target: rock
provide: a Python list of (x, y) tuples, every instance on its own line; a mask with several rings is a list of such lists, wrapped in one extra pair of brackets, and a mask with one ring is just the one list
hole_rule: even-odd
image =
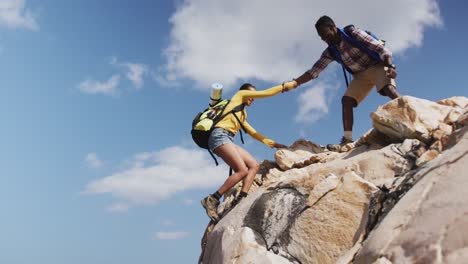
[(248, 196), (232, 209), (229, 205), (241, 185), (237, 185), (227, 195), (222, 205), (223, 217), (216, 225), (212, 222), (207, 227), (202, 243), (201, 263), (321, 263), (335, 263), (339, 264), (358, 263), (390, 264), (395, 263), (468, 263), (468, 201), (465, 197), (468, 180), (466, 173), (468, 166), (468, 129), (466, 125), (468, 114), (465, 97), (450, 98), (437, 103), (406, 96), (380, 107), (372, 116), (375, 127), (355, 142), (354, 146), (344, 153), (331, 152), (316, 144), (303, 140), (298, 141), (287, 150), (278, 151), (275, 157), (276, 162), (263, 161)]
[(394, 264), (391, 261), (384, 257), (382, 257), (378, 259), (374, 262), (371, 264)]
[(398, 152), (404, 157), (411, 160), (415, 160), (423, 154), (426, 150), (425, 146), (423, 143), (416, 139), (407, 139), (402, 142), (404, 143), (393, 145), (395, 146), (391, 148), (397, 152)]
[(283, 235), (287, 233), (291, 223), (306, 206), (306, 197), (293, 188), (279, 188), (263, 194), (254, 203), (244, 219), (244, 225), (256, 231), (265, 241), (267, 249), (271, 249), (274, 244), (280, 244)]
[(455, 124), (456, 127), (459, 128), (463, 127), (468, 125), (468, 108), (465, 108), (463, 112), (456, 121)]
[(335, 263), (341, 255), (345, 253), (356, 243), (362, 239), (368, 219), (367, 216), (370, 198), (372, 194), (379, 190), (373, 184), (364, 180), (352, 172), (340, 176), (341, 183), (333, 190), (324, 195), (319, 201), (299, 215), (292, 225), (289, 235), (286, 251), (302, 263), (319, 263), (324, 264), (331, 263)]
[(468, 106), (468, 98), (461, 96), (450, 97), (452, 98), (443, 99), (436, 102), (439, 104), (444, 105), (456, 108), (463, 109)]
[(425, 143), (429, 143), (431, 139), (431, 132), (439, 127), (439, 125), (446, 122), (446, 118), (450, 115), (450, 120), (460, 115), (461, 111), (449, 106), (438, 104), (430, 101), (409, 96), (404, 96), (391, 101), (378, 108), (376, 112), (371, 113), (374, 128), (396, 141), (400, 142), (408, 138), (412, 138), (417, 139)]
[(386, 146), (393, 143), (398, 143), (376, 129), (372, 128), (357, 140), (355, 142), (355, 147), (358, 147), (363, 145), (367, 145), (374, 149), (378, 149)]
[(324, 152), (324, 149), (318, 145), (312, 142), (304, 140), (299, 140), (289, 147), (285, 149), (281, 149), (275, 152), (275, 160), (278, 165), (281, 169), (286, 170), (293, 168), (295, 164), (302, 163), (310, 159), (312, 155)]
[(468, 181), (466, 174), (468, 167), (468, 134), (465, 129), (461, 138), (460, 142), (437, 158), (429, 162), (413, 176), (420, 180), (408, 191), (375, 229), (371, 231), (362, 248), (355, 258), (354, 263), (372, 263), (382, 256), (396, 263), (468, 263), (468, 256), (467, 252), (468, 244), (468, 199), (466, 199), (466, 188)]
[(340, 149), (339, 148), (339, 152), (348, 152), (355, 148), (355, 144), (352, 142), (353, 143), (349, 143), (342, 145)]
[(314, 187), (307, 200), (307, 206), (311, 207), (317, 202), (325, 195), (329, 192), (333, 190), (337, 187), (339, 183), (339, 179), (335, 175), (331, 174), (318, 184)]
[[(297, 176), (290, 176), (282, 178), (282, 184), (293, 187), (299, 190), (311, 190), (317, 184), (329, 175), (333, 174), (339, 177), (347, 172), (352, 171), (366, 180), (371, 182), (376, 185), (381, 185), (386, 179), (396, 177), (394, 176), (402, 175), (412, 168), (413, 162), (406, 157), (408, 153), (404, 153), (394, 150), (394, 144), (377, 150), (370, 150), (367, 146), (362, 146), (347, 153), (342, 153), (340, 157), (330, 162), (313, 164), (307, 167), (298, 170), (295, 174)], [(304, 191), (308, 193), (310, 191)]]
[(443, 122), (450, 125), (455, 125), (455, 124), (462, 113), (461, 110), (457, 109), (453, 109), (455, 110), (450, 111), (444, 119)]
[(444, 150), (442, 142), (439, 140), (437, 141), (435, 141), (429, 148), (430, 150), (434, 150), (438, 152), (439, 153), (440, 153)]
[(236, 247), (232, 249), (235, 256), (230, 262), (212, 262), (215, 263), (250, 263), (269, 264), (273, 263), (284, 264), (291, 264), (292, 262), (288, 260), (288, 259), (278, 255), (271, 251), (267, 250), (263, 242), (255, 231), (247, 227), (243, 227), (237, 232), (233, 236), (233, 245)]
[(453, 131), (453, 127), (449, 125), (445, 124), (440, 124), (437, 129), (433, 130), (431, 134), (433, 140), (440, 140), (445, 136), (451, 135)]
[(420, 167), (422, 166), (431, 160), (437, 157), (440, 153), (439, 151), (432, 149), (431, 149), (422, 154), (416, 161), (416, 166)]

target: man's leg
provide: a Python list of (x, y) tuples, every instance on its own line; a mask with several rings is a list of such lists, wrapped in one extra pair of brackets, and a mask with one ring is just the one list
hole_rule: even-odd
[(343, 96), (342, 99), (342, 117), (344, 133), (344, 136), (347, 140), (352, 141), (353, 116), (353, 108), (357, 106), (357, 102), (354, 98), (347, 96)]
[(360, 102), (369, 94), (372, 89), (374, 85), (369, 79), (367, 71), (353, 75), (353, 79), (349, 85), (342, 99), (342, 118), (343, 124), (344, 134), (341, 140), (340, 144), (328, 144), (327, 148), (332, 151), (341, 151), (343, 144), (349, 143), (353, 141), (352, 131), (353, 127), (353, 108), (357, 107)]
[(383, 88), (378, 91), (382, 96), (387, 96), (392, 99), (395, 99), (401, 96), (394, 85), (390, 84), (388, 84), (383, 87)]

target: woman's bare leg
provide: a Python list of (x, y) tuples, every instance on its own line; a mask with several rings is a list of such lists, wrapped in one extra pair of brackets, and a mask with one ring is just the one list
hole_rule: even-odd
[(233, 169), (235, 173), (228, 177), (221, 187), (217, 190), (221, 194), (223, 194), (232, 188), (236, 184), (248, 175), (249, 170), (242, 156), (239, 152), (236, 145), (233, 143), (227, 143), (215, 149), (214, 152), (226, 162), (228, 166), (229, 166)]
[(244, 162), (248, 169), (248, 172), (246, 176), (243, 180), (243, 185), (241, 191), (244, 192), (248, 193), (257, 173), (259, 168), (259, 164), (251, 154), (241, 147), (237, 145), (236, 146), (238, 152), (241, 156)]

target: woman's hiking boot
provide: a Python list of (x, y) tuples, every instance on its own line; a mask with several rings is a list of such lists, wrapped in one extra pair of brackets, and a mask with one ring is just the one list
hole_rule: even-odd
[(207, 214), (210, 218), (211, 219), (216, 222), (220, 219), (219, 218), (217, 211), (217, 208), (219, 204), (219, 200), (218, 200), (211, 195), (209, 195), (200, 201), (202, 205), (205, 209)]

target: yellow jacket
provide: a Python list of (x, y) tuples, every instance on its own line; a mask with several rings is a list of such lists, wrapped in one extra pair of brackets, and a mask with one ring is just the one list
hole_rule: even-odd
[[(224, 113), (227, 113), (236, 107), (247, 101), (248, 98), (261, 98), (270, 97), (275, 95), (281, 92), (283, 88), (282, 85), (280, 85), (264, 90), (260, 91), (240, 90), (232, 97), (229, 104), (225, 107)], [(257, 140), (265, 144), (270, 147), (274, 147), (275, 141), (268, 138), (259, 133), (251, 126), (246, 121), (247, 117), (247, 113), (245, 107), (244, 110), (240, 112), (235, 113), (241, 122), (245, 129), (247, 133)], [(215, 126), (229, 131), (235, 134), (241, 129), (241, 126), (233, 114), (229, 114), (219, 121)]]

